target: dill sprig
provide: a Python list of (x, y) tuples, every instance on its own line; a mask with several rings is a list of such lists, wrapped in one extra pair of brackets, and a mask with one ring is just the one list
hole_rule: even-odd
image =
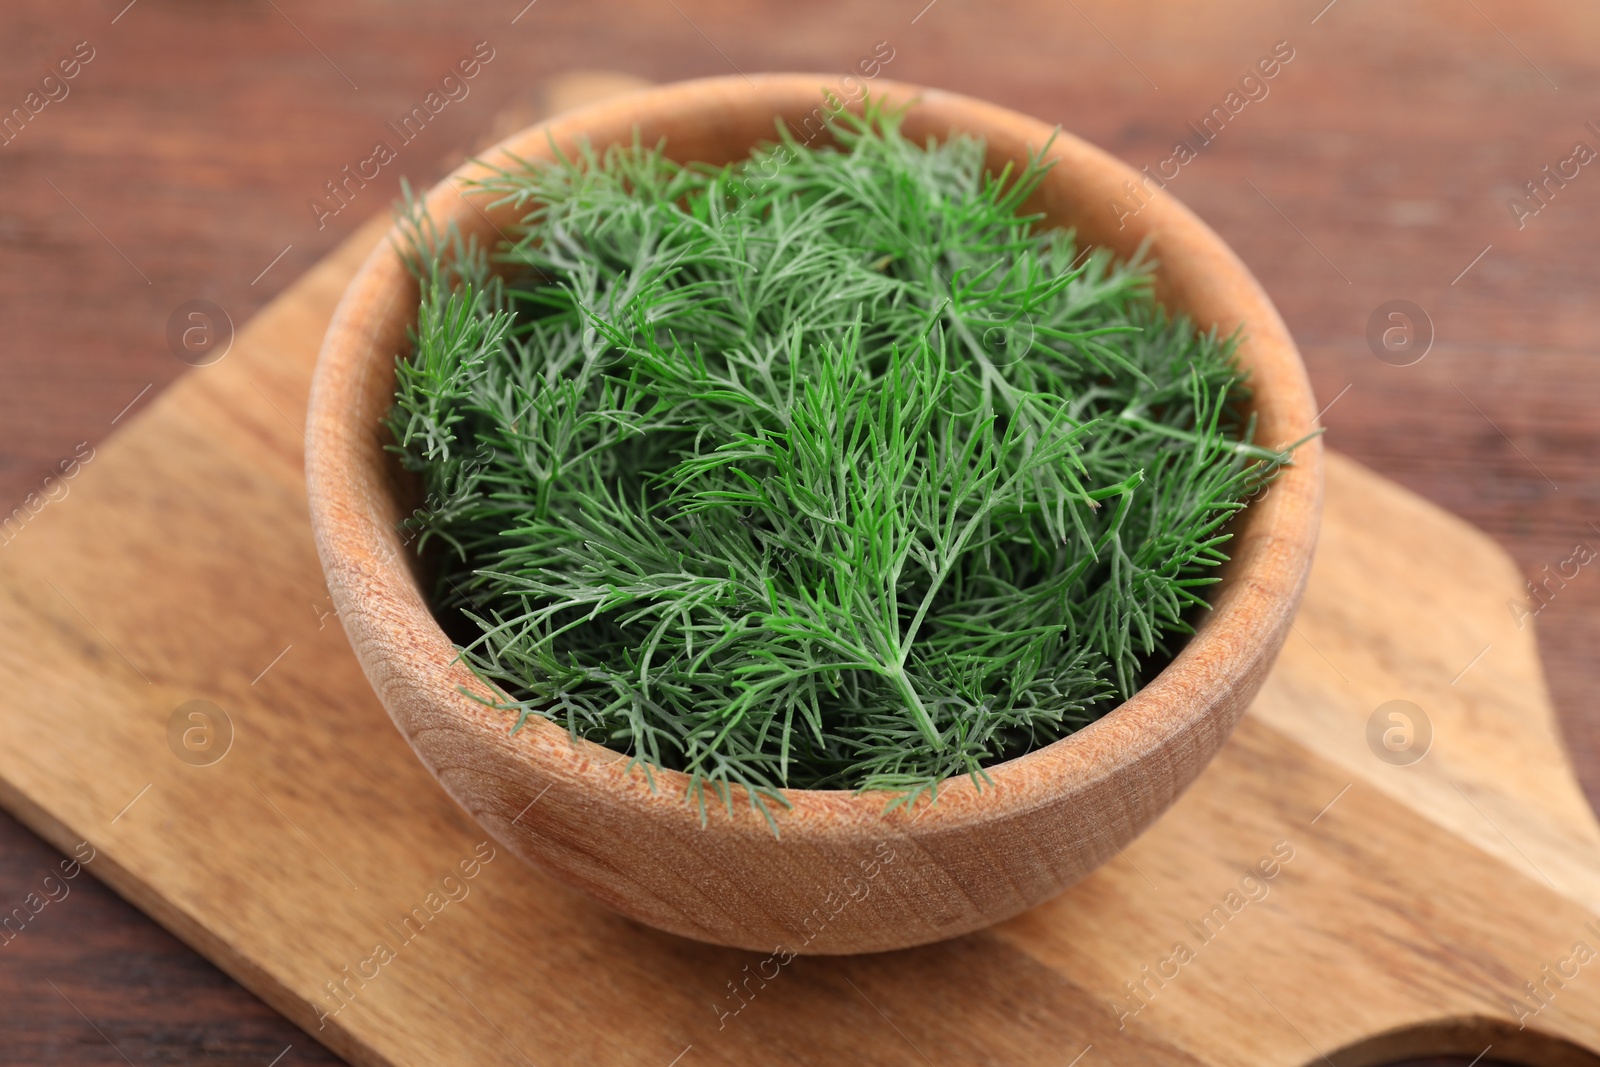
[(402, 463), (421, 475), (426, 502), (409, 523), (438, 568), (433, 606), (518, 727), (537, 714), (645, 764), (687, 771), (703, 816), (706, 787), (728, 804), (737, 784), (764, 813), (781, 788), (889, 789), (901, 801), (1072, 733), (1128, 697), (1177, 649), (1224, 553), (1227, 521), (1290, 454), (1254, 446), (1233, 342), (1166, 313), (1152, 298), (1149, 262), (1116, 262), (1021, 210), (1047, 169), (1039, 162), (989, 175), (982, 141), (965, 135), (917, 146), (902, 135), (897, 114), (870, 107), (864, 116), (838, 115), (834, 147), (807, 148), (786, 135), (731, 167), (683, 166), (639, 142), (501, 169), (479, 186), (522, 213), (496, 248), (483, 249), (409, 211), (411, 255), (424, 287), (411, 356), (400, 359), (391, 428)]

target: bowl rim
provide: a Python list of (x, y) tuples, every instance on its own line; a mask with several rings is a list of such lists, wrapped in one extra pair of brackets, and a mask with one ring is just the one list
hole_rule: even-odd
[[(392, 382), (396, 315), (414, 323), (415, 293), (393, 244), (399, 230), (392, 226), (350, 283), (327, 330), (314, 375), (307, 422), (307, 491), (315, 540), (334, 603), (369, 680), (413, 748), (452, 794), (458, 794), (423, 735), (442, 727), (469, 732), (470, 744), (517, 747), (516, 761), (534, 780), (625, 792), (611, 801), (659, 818), (679, 812), (749, 832), (772, 832), (742, 798), (695, 813), (684, 795), (690, 779), (683, 772), (636, 767), (626, 755), (570, 735), (564, 727), (536, 715), (511, 736), (512, 716), (465, 697), (462, 685), (482, 688), (434, 617), (398, 532), (393, 457), (382, 449), (384, 432), (360, 416), (362, 395), (376, 395), (374, 375)], [(918, 802), (916, 814), (885, 812), (886, 793), (837, 789), (781, 789), (789, 808), (772, 807), (784, 833), (801, 824), (818, 833), (852, 835), (898, 816), (911, 818), (923, 834), (957, 829), (1043, 807), (1170, 748), (1214, 753), (1244, 709), (1230, 707), (1229, 694), (1259, 685), (1279, 648), (1309, 571), (1321, 501), (1323, 460), (1320, 437), (1305, 442), (1265, 495), (1235, 518), (1230, 562), (1199, 625), (1171, 662), (1132, 697), (1074, 734), (987, 768), (988, 784), (963, 775), (939, 783), (937, 803)], [(959, 94), (876, 78), (870, 85), (874, 98), (908, 106), (907, 130), (931, 123), (986, 136), (993, 161), (1014, 158), (1019, 143), (1042, 149), (1056, 165), (1038, 196), (1079, 205), (1107, 190), (1149, 197), (1105, 243), (1123, 249), (1150, 238), (1158, 254), (1157, 295), (1208, 325), (1250, 324), (1239, 345), (1239, 361), (1250, 370), (1262, 440), (1303, 438), (1316, 426), (1316, 409), (1304, 366), (1283, 322), (1256, 279), (1218, 236), (1170, 194), (1157, 195), (1144, 175), (1063, 129)], [(830, 75), (763, 74), (702, 79), (646, 88), (544, 120), (476, 155), (434, 186), (420, 203), (432, 218), (476, 234), (499, 225), (461, 186), (511, 158), (538, 159), (597, 130), (614, 132), (692, 107), (704, 110), (710, 137), (728, 115), (771, 107), (773, 120), (823, 96)], [(1109, 228), (1081, 211), (1073, 228)]]

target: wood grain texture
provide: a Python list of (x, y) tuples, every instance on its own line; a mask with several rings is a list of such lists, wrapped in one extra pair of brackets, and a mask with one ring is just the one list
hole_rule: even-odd
[[(499, 850), (432, 779), (388, 721), (327, 607), (300, 476), (304, 437), (281, 416), (305, 401), (316, 340), (377, 229), (358, 236), (254, 320), (227, 359), (183, 378), (78, 472), (74, 507), (39, 514), (39, 535), (0, 559), (0, 622), (20, 639), (0, 652), (0, 802), (89, 869), (343, 1056), (358, 1064), (872, 1062), (1061, 1063), (1088, 1049), (1111, 1063), (1371, 1065), (1420, 1051), (1498, 1054), (1544, 1064), (1600, 1064), (1600, 990), (1573, 946), (1600, 944), (1600, 837), (1556, 740), (1531, 628), (1505, 627), (1499, 602), (1518, 584), (1512, 563), (1480, 533), (1346, 459), (1330, 454), (1325, 536), (1292, 637), (1254, 706), (1204, 775), (1147, 833), (1066, 893), (990, 930), (926, 948), (858, 957), (788, 957), (700, 945), (621, 918)], [(196, 698), (215, 702), (233, 725), (231, 745), (204, 767), (179, 757), (169, 735), (174, 713)], [(1432, 733), (1420, 760), (1398, 766), (1368, 739), (1374, 701), (1415, 700)], [(831, 922), (850, 907), (868, 908), (902, 856), (900, 841), (864, 900), (819, 885)], [(1500, 654), (1456, 667), (1483, 640)]]
[[(502, 54), (465, 102), (445, 110), (401, 168), (424, 187), (487, 135), (501, 109), (535, 117), (549, 77), (584, 68), (612, 68), (663, 81), (731, 70), (846, 68), (885, 38), (898, 50), (885, 74), (977, 95), (1064, 125), (1138, 166), (1158, 160), (1274, 40), (1291, 39), (1299, 57), (1173, 187), (1254, 267), (1298, 339), (1320, 397), (1337, 401), (1325, 417), (1333, 444), (1492, 533), (1528, 577), (1567, 558), (1600, 514), (1592, 399), (1600, 389), (1600, 365), (1590, 357), (1600, 220), (1589, 170), (1519, 231), (1504, 204), (1600, 115), (1596, 12), (1574, 2), (1362, 4), (1306, 0), (1239, 0), (1197, 7), (1168, 1), (976, 4), (944, 0), (912, 24), (925, 5), (745, 5), (711, 0), (534, 7), (513, 27), (516, 11), (425, 2), (222, 6), (142, 0), (112, 25), (124, 2), (17, 0), (0, 11), (0, 87), (12, 105), (75, 40), (93, 39), (100, 56), (17, 142), (0, 149), (0, 314), (6, 325), (0, 412), (0, 490), (15, 504), (81, 440), (99, 444), (183, 370), (162, 336), (173, 305), (195, 296), (218, 300), (238, 324), (396, 194), (398, 174), (390, 171), (319, 232), (304, 202), (478, 39), (491, 38)], [(48, 976), (135, 1062), (269, 1062), (293, 1041), (285, 1065), (327, 1058), (96, 882), (77, 879), (71, 901), (43, 912), (28, 935), (0, 951), (0, 1063), (123, 1063), (121, 1056), (47, 983)], [(1543, 663), (1581, 779), (1600, 796), (1600, 717), (1594, 714), (1600, 587), (1587, 567), (1538, 615)], [(1373, 308), (1395, 296), (1419, 300), (1432, 314), (1439, 339), (1422, 364), (1394, 369), (1373, 359), (1362, 336)], [(0, 817), (0, 895), (18, 903), (56, 861), (46, 845)], [(1491, 241), (1494, 248), (1454, 286), (1449, 283)], [(352, 91), (317, 48), (360, 82)], [(101, 232), (152, 279), (147, 287)], [(1419, 609), (1423, 627), (1450, 623)]]
[[(877, 79), (878, 98), (905, 111), (901, 129), (913, 142), (965, 133), (985, 139), (992, 174), (1042, 155), (1052, 164), (1028, 209), (1123, 260), (1143, 249), (1158, 259), (1157, 294), (1170, 308), (1225, 336), (1248, 330), (1236, 351), (1254, 389), (1252, 417), (1260, 440), (1275, 447), (1306, 440), (1263, 498), (1240, 516), (1211, 608), (1172, 663), (1122, 706), (1068, 738), (988, 769), (983, 786), (964, 776), (943, 784), (936, 799), (886, 812), (883, 793), (787, 789), (768, 821), (741, 792), (703, 815), (688, 801), (689, 777), (673, 770), (654, 773), (537, 716), (513, 736), (495, 695), (461, 661), (430, 609), (402, 523), (420, 501), (404, 498), (385, 420), (393, 405), (395, 353), (405, 351), (419, 295), (402, 257), (404, 235), (393, 231), (364, 263), (332, 320), (313, 383), (305, 450), (312, 524), (333, 601), (364, 670), (396, 724), (448, 792), (509, 849), (629, 917), (684, 936), (756, 951), (783, 943), (806, 955), (876, 952), (942, 940), (1002, 921), (1049, 898), (1114, 856), (1172, 803), (1220, 747), (1258, 689), (1285, 638), (1310, 566), (1321, 499), (1322, 449), (1314, 434), (1316, 406), (1294, 345), (1256, 281), (1214, 234), (1175, 200), (1165, 196), (1128, 225), (1105, 208), (1137, 174), (1089, 145), (1038, 121), (958, 95)], [(781, 121), (800, 138), (825, 136), (825, 73), (705, 79), (636, 91), (527, 128), (441, 182), (425, 199), (435, 227), (490, 247), (523, 213), (464, 193), (499, 168), (569, 156), (585, 141), (598, 150), (641, 136), (685, 163), (723, 164), (745, 157)], [(873, 874), (872, 901), (826, 921), (817, 902), (841, 884), (855, 894), (865, 871)]]

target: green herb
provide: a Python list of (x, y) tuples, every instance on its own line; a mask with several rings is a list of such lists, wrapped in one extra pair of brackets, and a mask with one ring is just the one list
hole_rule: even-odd
[(1223, 555), (1226, 522), (1290, 455), (1254, 445), (1232, 343), (1168, 315), (1152, 300), (1148, 263), (1119, 263), (1020, 212), (1046, 167), (986, 174), (982, 141), (962, 136), (920, 147), (902, 136), (895, 113), (838, 117), (835, 148), (810, 149), (786, 137), (732, 167), (679, 166), (641, 143), (501, 171), (482, 187), (525, 212), (494, 251), (437, 232), (412, 213), (413, 256), (424, 288), (411, 357), (400, 360), (391, 426), (402, 463), (421, 474), (427, 501), (410, 526), (438, 550), (435, 607), (502, 708), (547, 717), (645, 764), (686, 770), (703, 817), (706, 786), (729, 805), (736, 783), (764, 813), (781, 787), (889, 789), (902, 801), (1078, 730), (1133, 693), (1178, 647)]

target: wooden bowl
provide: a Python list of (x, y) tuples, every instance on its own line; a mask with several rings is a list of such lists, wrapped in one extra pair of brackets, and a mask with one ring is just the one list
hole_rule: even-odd
[[(789, 790), (779, 836), (743, 801), (711, 811), (705, 827), (685, 799), (683, 774), (656, 771), (654, 791), (626, 758), (538, 719), (513, 736), (511, 716), (468, 699), (461, 688), (482, 690), (435, 619), (397, 525), (415, 503), (385, 446), (396, 355), (405, 352), (419, 292), (387, 241), (371, 254), (345, 294), (324, 341), (310, 401), (307, 472), (312, 523), (332, 597), (366, 675), (401, 732), (448, 792), (494, 836), (534, 865), (632, 919), (694, 939), (767, 952), (838, 954), (894, 949), (952, 937), (1008, 918), (1055, 895), (1121, 850), (1171, 804), (1219, 749), (1256, 692), (1284, 640), (1309, 570), (1320, 505), (1323, 460), (1317, 440), (1300, 446), (1295, 463), (1236, 521), (1233, 558), (1197, 631), (1172, 663), (1132, 699), (1080, 732), (989, 770), (993, 784), (980, 790), (964, 777), (944, 784), (935, 803), (885, 814), (884, 794)], [(1147, 239), (1159, 261), (1158, 294), (1163, 303), (1227, 334), (1242, 326), (1241, 360), (1251, 374), (1260, 441), (1275, 446), (1301, 439), (1315, 423), (1316, 409), (1296, 347), (1259, 284), (1216, 235), (1167, 193), (1149, 191), (1142, 211), (1127, 216), (1137, 172), (1069, 134), (1058, 133), (1047, 153), (1056, 163), (1034, 200), (1052, 223), (1076, 228), (1081, 239), (1128, 257)], [(563, 115), (512, 136), (483, 158), (540, 160), (587, 137), (596, 147), (640, 135), (682, 161), (729, 162), (773, 136), (777, 117), (805, 136), (820, 120), (824, 75), (767, 75), (710, 79), (654, 88)], [(1051, 126), (989, 104), (935, 90), (875, 80), (871, 91), (892, 103), (911, 103), (903, 128), (915, 140), (962, 130), (986, 138), (991, 170), (1022, 159), (1051, 140)], [(470, 162), (429, 193), (427, 211), (485, 242), (514, 217), (463, 198), (460, 184), (485, 170)]]

